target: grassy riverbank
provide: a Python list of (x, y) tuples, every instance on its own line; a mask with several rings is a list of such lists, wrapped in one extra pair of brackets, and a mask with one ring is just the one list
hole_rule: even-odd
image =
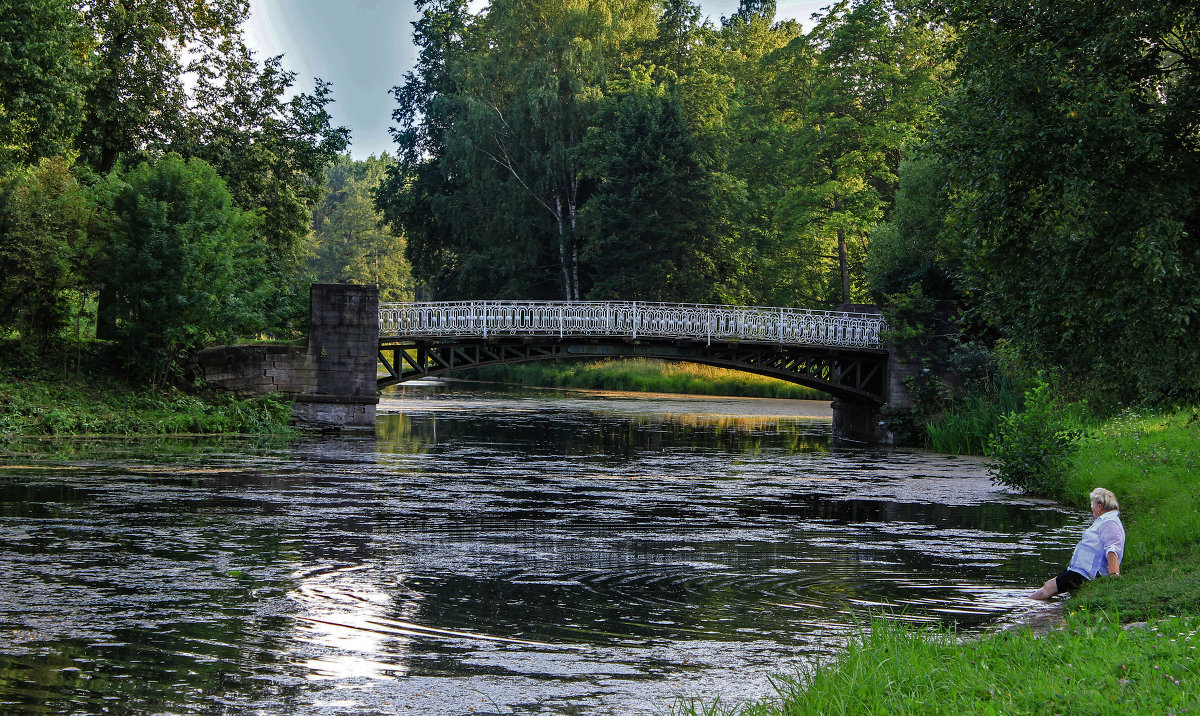
[(644, 359), (614, 359), (594, 361), (540, 362), (521, 364), (508, 364), (479, 369), (463, 374), (474, 379), (533, 386), (728, 396), (828, 400), (829, 396), (816, 390), (784, 381), (743, 372), (696, 364)]
[(1195, 408), (1164, 414), (1128, 415), (1107, 422), (1088, 436), (1075, 458), (1068, 491), (1076, 507), (1087, 509), (1087, 493), (1098, 484), (1113, 490), (1120, 500), (1122, 518), (1127, 530), (1127, 552), (1121, 580), (1099, 580), (1085, 589), (1073, 605), (1118, 612), (1125, 618), (1150, 618), (1167, 614), (1200, 614), (1200, 414)]
[(240, 399), (206, 392), (190, 393), (171, 388), (153, 389), (131, 385), (100, 370), (89, 371), (76, 378), (65, 379), (40, 372), (2, 367), (0, 371), (0, 441), (24, 437), (75, 435), (145, 435), (234, 433), (259, 434), (289, 432), (290, 403), (270, 398)]
[(720, 704), (689, 705), (682, 710), (690, 714), (739, 714), (743, 716), (859, 714), (1142, 714), (1183, 713), (1185, 708), (1195, 710), (1197, 695), (1195, 646), (1200, 640), (1197, 619), (1171, 618), (1146, 628), (1127, 630), (1104, 614), (1080, 613), (1069, 618), (1067, 627), (1036, 638), (1026, 633), (1004, 633), (964, 644), (950, 631), (920, 630), (881, 620), (874, 623), (869, 633), (851, 641), (834, 666), (776, 680), (780, 699), (733, 710), (723, 709)]
[[(926, 630), (880, 619), (833, 662), (792, 678), (779, 679), (779, 699), (732, 709), (713, 703), (684, 705), (679, 711), (688, 714), (738, 714), (744, 716), (819, 714), (895, 714), (1126, 713), (1165, 714), (1200, 713), (1200, 486), (1200, 415), (1191, 409), (1164, 414), (1128, 415), (1106, 422), (1087, 436), (1074, 460), (1068, 500), (1083, 510), (1092, 486), (1107, 486), (1118, 494), (1127, 531), (1127, 546), (1121, 579), (1102, 579), (1086, 585), (1075, 598), (1066, 600), (1065, 626), (1039, 637), (1024, 629), (962, 642), (951, 632)], [(1124, 629), (1122, 622), (1149, 621), (1146, 628)]]

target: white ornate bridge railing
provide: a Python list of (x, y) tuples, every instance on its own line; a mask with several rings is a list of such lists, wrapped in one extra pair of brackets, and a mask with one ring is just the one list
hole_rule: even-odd
[(756, 341), (833, 347), (882, 348), (881, 334), (888, 327), (880, 314), (714, 305), (631, 302), (576, 302), (472, 301), (464, 302), (394, 303), (379, 304), (380, 338), (492, 337), (503, 336), (591, 336), (602, 337)]

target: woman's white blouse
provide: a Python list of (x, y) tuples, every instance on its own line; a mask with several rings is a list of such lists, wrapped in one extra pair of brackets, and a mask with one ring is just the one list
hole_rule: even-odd
[(1125, 539), (1125, 532), (1116, 509), (1098, 516), (1085, 532), (1075, 549), (1068, 567), (1069, 570), (1080, 574), (1089, 579), (1093, 579), (1097, 574), (1108, 575), (1107, 553), (1116, 553), (1119, 564), (1123, 558)]

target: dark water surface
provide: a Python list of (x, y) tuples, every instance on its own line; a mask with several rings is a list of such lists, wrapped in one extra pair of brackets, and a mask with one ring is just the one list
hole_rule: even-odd
[(441, 714), (667, 714), (680, 698), (720, 696), (726, 702), (771, 695), (769, 677), (833, 652), (858, 621), (885, 608), (908, 620), (954, 623), (966, 632), (990, 629), (1030, 608), (1024, 595), (1065, 563), (1085, 517), (995, 489), (978, 460), (903, 451), (831, 449), (827, 403), (539, 391), (520, 394), (410, 387), (384, 397), (376, 438), (172, 441), (92, 441), (41, 445), (38, 453), (12, 448), (0, 458), (0, 712), (90, 713)]

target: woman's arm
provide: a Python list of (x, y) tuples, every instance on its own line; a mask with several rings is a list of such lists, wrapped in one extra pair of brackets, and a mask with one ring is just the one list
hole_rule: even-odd
[(1107, 552), (1107, 571), (1110, 576), (1114, 576), (1119, 575), (1119, 561), (1115, 552)]

